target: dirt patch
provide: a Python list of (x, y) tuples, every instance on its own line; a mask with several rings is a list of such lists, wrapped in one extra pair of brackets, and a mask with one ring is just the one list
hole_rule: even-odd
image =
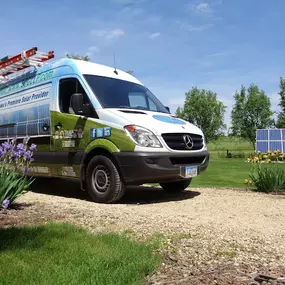
[(79, 192), (79, 184), (61, 180), (44, 179), (36, 181), (33, 191), (22, 196), (19, 200), (19, 205), (12, 210), (0, 210), (0, 226), (21, 225), (43, 223), (50, 220), (66, 221), (89, 228), (92, 232), (104, 232), (108, 231), (127, 232), (140, 239), (154, 239), (161, 243), (164, 260), (157, 272), (148, 278), (148, 284), (262, 284), (282, 284), (282, 279), (276, 280), (271, 278), (282, 278), (285, 273), (285, 197), (278, 195), (270, 195), (255, 193), (249, 191), (226, 189), (192, 189), (179, 194), (170, 194), (163, 191), (159, 188), (139, 187), (129, 189), (123, 200), (117, 204), (108, 205), (92, 203), (85, 192)]

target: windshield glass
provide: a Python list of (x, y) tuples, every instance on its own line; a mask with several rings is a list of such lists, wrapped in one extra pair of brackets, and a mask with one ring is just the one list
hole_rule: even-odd
[(111, 78), (92, 75), (84, 75), (85, 78), (96, 96), (101, 104), (105, 108), (116, 108), (135, 109), (151, 111), (159, 112), (168, 113), (167, 109), (163, 106), (161, 102), (145, 87), (141, 85), (134, 83), (117, 79)]

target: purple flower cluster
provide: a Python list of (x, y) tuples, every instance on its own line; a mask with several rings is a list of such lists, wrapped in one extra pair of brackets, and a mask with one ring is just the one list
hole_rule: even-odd
[[(7, 209), (10, 205), (25, 189), (22, 183), (26, 179), (25, 175), (30, 171), (30, 165), (34, 159), (33, 158), (33, 153), (36, 149), (36, 145), (32, 144), (28, 147), (29, 138), (24, 138), (23, 142), (17, 143), (17, 138), (5, 142), (0, 145), (0, 169), (1, 179), (5, 182), (6, 177), (15, 177), (13, 185), (9, 190), (2, 188), (0, 190), (2, 190), (2, 193), (0, 193), (0, 207)], [(13, 176), (15, 173), (20, 175)], [(28, 185), (28, 180), (25, 185)]]
[(10, 141), (5, 142), (1, 144), (0, 149), (0, 167), (13, 166), (17, 168), (15, 169), (22, 169), (23, 173), (26, 174), (28, 173), (30, 169), (29, 167), (31, 162), (34, 161), (33, 157), (33, 153), (36, 149), (36, 145), (32, 143), (30, 147), (28, 147), (28, 144), (29, 138), (25, 138), (22, 143), (20, 143), (16, 144), (17, 139), (15, 138)]

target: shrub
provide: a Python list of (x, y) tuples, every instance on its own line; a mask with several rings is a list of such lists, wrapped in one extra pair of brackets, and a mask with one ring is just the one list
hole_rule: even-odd
[(253, 184), (256, 188), (257, 191), (269, 193), (269, 192), (280, 191), (284, 191), (285, 189), (285, 170), (280, 167), (271, 165), (272, 166), (257, 164), (253, 167), (250, 176), (251, 181), (245, 181), (246, 184)]
[(28, 143), (29, 139), (25, 138), (22, 143), (17, 144), (15, 139), (2, 143), (0, 147), (0, 207), (7, 208), (18, 197), (25, 191), (27, 190), (33, 181), (31, 179), (27, 179), (26, 175), (29, 171), (29, 167), (33, 160), (33, 153), (36, 149), (36, 145), (32, 144), (29, 148)]

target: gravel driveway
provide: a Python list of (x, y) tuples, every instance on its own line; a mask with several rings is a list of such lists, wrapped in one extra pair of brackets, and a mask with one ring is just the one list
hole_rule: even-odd
[[(0, 225), (22, 224), (42, 222), (51, 219), (68, 221), (88, 227), (95, 232), (102, 231), (126, 231), (136, 237), (144, 239), (155, 237), (163, 244), (164, 261), (156, 273), (148, 278), (148, 284), (259, 284), (263, 281), (271, 281), (267, 276), (282, 278), (277, 281), (272, 279), (272, 284), (283, 284), (281, 279), (285, 277), (285, 196), (260, 194), (244, 190), (222, 189), (192, 189), (179, 194), (168, 194), (159, 188), (141, 187), (129, 189), (124, 199), (118, 204), (104, 205), (91, 202), (86, 193), (78, 190), (78, 184), (63, 180), (45, 179), (38, 179), (33, 186), (34, 190), (22, 196), (19, 200), (20, 206), (9, 211), (0, 211)], [(257, 277), (258, 274), (267, 275)]]

